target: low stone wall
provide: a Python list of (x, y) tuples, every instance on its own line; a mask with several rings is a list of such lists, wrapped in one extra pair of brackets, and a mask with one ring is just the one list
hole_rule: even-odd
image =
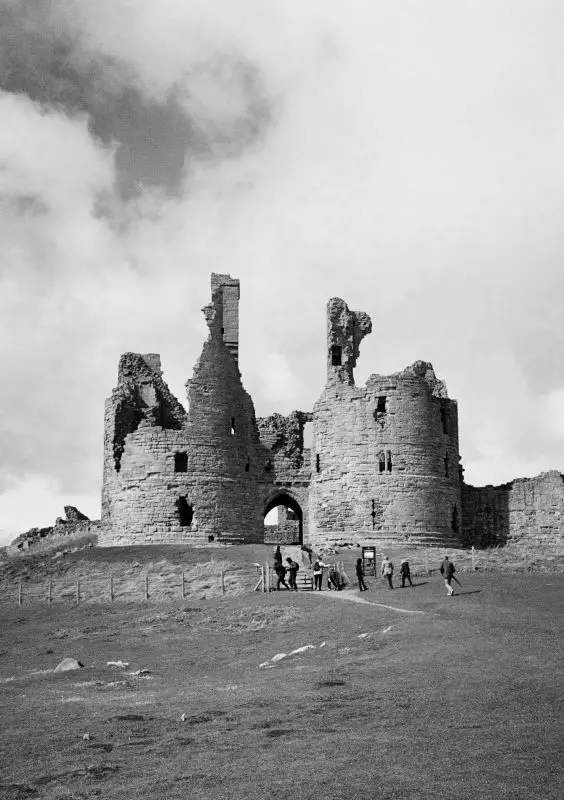
[(285, 523), (277, 525), (266, 525), (264, 529), (264, 544), (285, 545), (299, 544), (299, 525), (298, 521), (286, 521)]

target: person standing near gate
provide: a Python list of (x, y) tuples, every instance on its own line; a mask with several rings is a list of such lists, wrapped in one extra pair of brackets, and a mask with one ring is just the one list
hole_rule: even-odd
[(329, 565), (323, 563), (320, 557), (313, 563), (314, 590), (322, 591), (322, 587), (323, 569), (329, 567)]
[(394, 567), (392, 561), (385, 555), (381, 565), (381, 574), (387, 579), (388, 583), (388, 588), (393, 589), (392, 579)]
[(298, 591), (296, 580), (298, 569), (299, 571), (299, 566), (297, 562), (288, 557), (286, 560), (288, 564), (288, 581), (290, 590), (294, 591)]

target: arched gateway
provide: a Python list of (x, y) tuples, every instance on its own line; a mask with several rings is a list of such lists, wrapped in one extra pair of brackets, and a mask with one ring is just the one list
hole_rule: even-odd
[(303, 511), (297, 500), (285, 491), (279, 491), (267, 501), (264, 511), (264, 518), (274, 509), (278, 508), (278, 518), (276, 524), (265, 524), (265, 544), (303, 544)]

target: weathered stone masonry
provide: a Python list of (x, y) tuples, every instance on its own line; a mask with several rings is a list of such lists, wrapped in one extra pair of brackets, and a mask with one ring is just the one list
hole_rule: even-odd
[[(159, 355), (126, 353), (120, 360), (117, 386), (106, 403), (101, 545), (203, 541), (265, 542), (264, 516), (273, 508), (282, 504), (294, 512), (275, 530), (269, 528), (265, 540), (320, 545), (341, 540), (358, 543), (407, 541), (434, 544), (485, 544), (536, 535), (561, 538), (564, 522), (564, 484), (559, 472), (502, 487), (474, 488), (463, 484), (459, 453), (457, 407), (429, 363), (420, 361), (392, 376), (371, 375), (364, 387), (354, 386), (354, 371), (362, 339), (372, 331), (369, 315), (352, 311), (338, 297), (329, 301), (327, 319), (327, 383), (312, 412), (297, 411), (256, 420), (253, 402), (243, 387), (238, 366), (239, 281), (227, 275), (212, 274), (212, 302), (203, 310), (210, 333), (187, 386), (189, 412), (173, 397), (162, 378)], [(304, 447), (304, 426), (313, 422), (312, 449)]]

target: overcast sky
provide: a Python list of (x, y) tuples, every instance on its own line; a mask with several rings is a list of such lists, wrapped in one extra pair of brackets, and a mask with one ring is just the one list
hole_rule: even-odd
[(479, 486), (564, 468), (564, 47), (564, 4), (559, 0), (171, 0), (0, 0), (0, 544), (33, 525), (49, 525), (69, 502), (93, 518), (99, 517), (104, 400), (114, 386), (121, 352), (161, 352), (166, 381), (180, 401), (207, 332), (200, 309), (209, 299), (210, 272), (227, 272), (241, 280), (240, 368), (259, 415), (312, 408), (325, 379), (325, 304), (332, 295), (371, 315), (374, 333), (362, 342), (356, 383), (375, 373), (397, 372), (418, 359), (430, 360), (459, 404), (460, 446), (467, 481)]

